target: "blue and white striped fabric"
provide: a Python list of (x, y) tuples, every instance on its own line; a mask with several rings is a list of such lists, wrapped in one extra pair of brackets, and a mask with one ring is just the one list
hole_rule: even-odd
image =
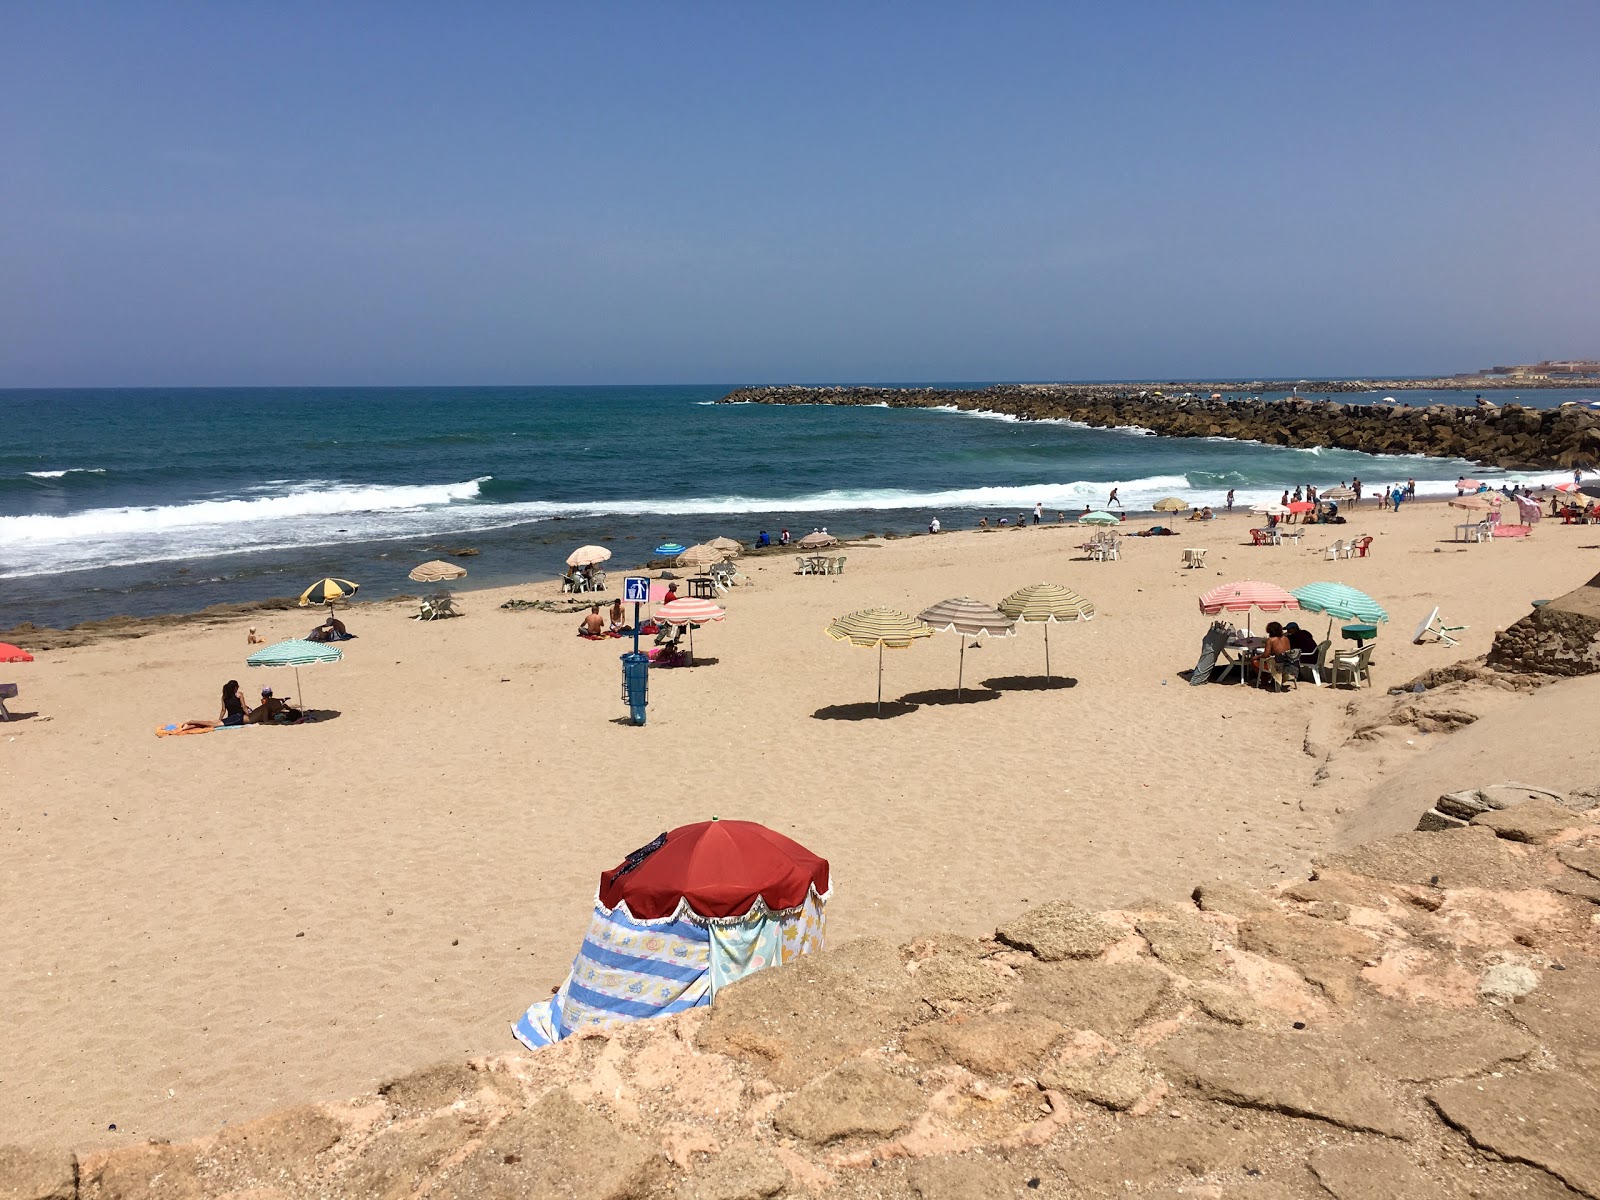
[(679, 1012), (712, 1002), (710, 931), (686, 919), (647, 924), (634, 923), (621, 908), (610, 912), (597, 905), (582, 945), (568, 977), (554, 997), (533, 1004), (512, 1027), (516, 1038), (533, 1050), (592, 1027)]

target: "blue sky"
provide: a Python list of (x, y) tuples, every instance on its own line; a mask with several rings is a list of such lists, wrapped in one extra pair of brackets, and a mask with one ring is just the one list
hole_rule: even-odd
[(1600, 353), (1600, 98), (1592, 68), (1600, 8), (1594, 3), (711, 4), (12, 3), (4, 5), (0, 95), (0, 386), (245, 384), (725, 382), (1128, 378), (1453, 372), (1500, 362)]

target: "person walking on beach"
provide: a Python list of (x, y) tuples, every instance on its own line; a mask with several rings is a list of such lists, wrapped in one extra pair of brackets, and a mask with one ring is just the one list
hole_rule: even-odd
[(1401, 504), (1406, 497), (1406, 493), (1404, 488), (1400, 484), (1396, 484), (1392, 490), (1391, 497), (1393, 512), (1397, 513), (1400, 509)]
[(1227, 494), (1226, 499), (1226, 510), (1231, 512), (1234, 504), (1235, 497), (1235, 493), (1234, 489), (1230, 489)]
[(1406, 485), (1406, 499), (1414, 499), (1416, 494), (1416, 482), (1414, 478), (1408, 478)]
[(1110, 491), (1107, 503), (1108, 509), (1112, 504), (1122, 507), (1118, 494), (1119, 490), (1117, 487), (1113, 487)]
[(1351, 487), (1354, 497), (1355, 502), (1358, 504), (1362, 496), (1363, 486), (1358, 476), (1352, 479)]
[(1033, 522), (1036, 525), (1041, 523), (1043, 510), (1042, 507), (1042, 501), (1037, 501), (1034, 509)]

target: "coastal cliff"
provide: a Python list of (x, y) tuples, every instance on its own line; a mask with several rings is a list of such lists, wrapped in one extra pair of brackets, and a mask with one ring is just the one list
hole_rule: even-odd
[[(1516, 403), (1463, 405), (1356, 404), (1300, 397), (1278, 400), (1209, 398), (1213, 384), (1180, 385), (1203, 395), (1178, 395), (1150, 386), (1136, 389), (1123, 385), (1001, 385), (979, 390), (772, 386), (734, 389), (718, 403), (885, 405), (893, 407), (949, 408), (1005, 414), (1021, 420), (1067, 420), (1098, 428), (1137, 426), (1168, 437), (1219, 437), (1293, 447), (1330, 447), (1375, 454), (1406, 454), (1461, 458), (1514, 471), (1581, 468), (1589, 471), (1600, 464), (1600, 412), (1573, 403), (1554, 409), (1534, 409)], [(1318, 383), (1317, 390), (1343, 385)]]

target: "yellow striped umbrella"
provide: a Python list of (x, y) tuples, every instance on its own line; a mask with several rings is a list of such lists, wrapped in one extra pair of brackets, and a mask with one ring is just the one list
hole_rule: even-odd
[(1048, 628), (1049, 623), (1094, 619), (1095, 609), (1091, 603), (1070, 589), (1057, 584), (1039, 583), (1022, 588), (1008, 596), (997, 607), (1005, 615), (1024, 622), (1045, 624), (1045, 654), (1047, 686), (1050, 679)]
[(1187, 510), (1190, 506), (1187, 501), (1177, 497), (1169, 497), (1156, 501), (1152, 506), (1152, 510), (1160, 512), (1175, 512)]
[(931, 637), (935, 631), (922, 621), (906, 613), (888, 607), (876, 607), (848, 614), (835, 619), (825, 630), (826, 635), (834, 640), (865, 648), (877, 648), (879, 652), (877, 711), (881, 715), (882, 691), (882, 656), (884, 648), (905, 649), (918, 639)]
[(348, 580), (333, 578), (325, 578), (318, 581), (301, 594), (298, 602), (301, 607), (326, 604), (331, 608), (336, 601), (346, 599), (358, 590), (359, 584)]

